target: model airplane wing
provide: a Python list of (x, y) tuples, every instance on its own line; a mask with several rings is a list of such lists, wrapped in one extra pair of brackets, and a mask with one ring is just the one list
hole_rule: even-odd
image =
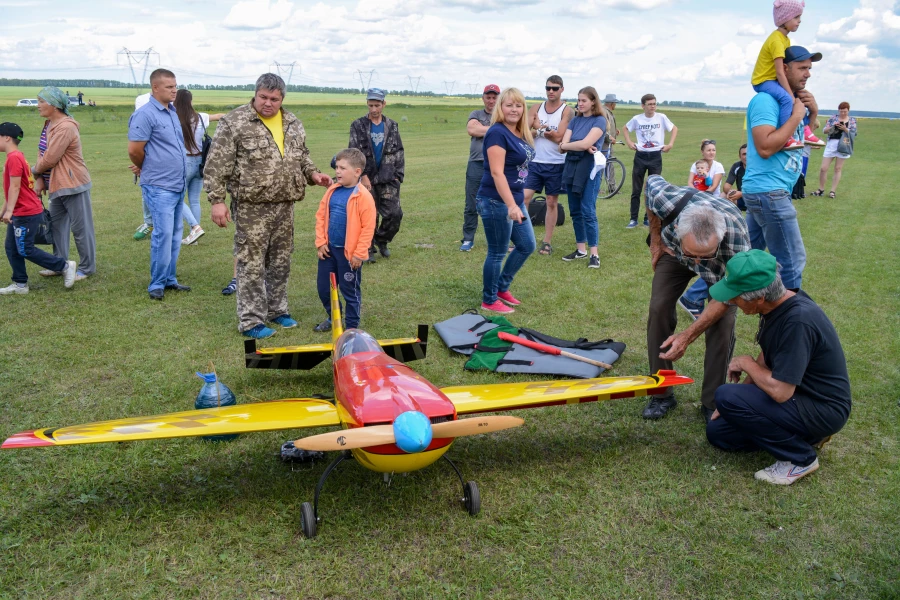
[[(333, 343), (327, 343), (281, 347), (257, 348), (255, 340), (246, 340), (245, 345), (245, 363), (247, 368), (308, 370), (313, 368), (331, 356), (333, 351)], [(427, 349), (428, 325), (418, 325), (417, 337), (377, 340), (379, 344), (389, 356), (402, 362), (408, 362), (425, 358)]]
[(237, 405), (207, 409), (186, 411), (153, 416), (106, 421), (66, 427), (33, 430), (15, 434), (2, 444), (2, 449), (114, 442), (123, 442), (156, 439), (231, 434), (339, 425), (340, 421), (334, 405), (327, 401), (314, 399), (287, 399), (277, 401)]
[(596, 378), (592, 379), (530, 382), (449, 387), (440, 389), (454, 404), (458, 414), (464, 414), (502, 411), (568, 404), (575, 404), (622, 398), (661, 394), (669, 387), (693, 383), (691, 378), (680, 376), (674, 371), (663, 371), (651, 376)]

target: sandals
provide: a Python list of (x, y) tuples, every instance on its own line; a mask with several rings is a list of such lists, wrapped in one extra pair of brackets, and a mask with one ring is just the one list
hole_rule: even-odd
[(820, 188), (815, 191), (810, 193), (810, 195), (816, 197), (820, 197), (824, 195), (824, 190)]
[(836, 195), (834, 191), (830, 191), (828, 195), (830, 199), (835, 199)]
[(550, 243), (546, 242), (542, 242), (538, 253), (542, 255), (552, 255), (552, 247)]

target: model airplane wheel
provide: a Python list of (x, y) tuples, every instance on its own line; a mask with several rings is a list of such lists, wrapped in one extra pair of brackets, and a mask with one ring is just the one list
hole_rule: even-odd
[(480, 495), (478, 487), (474, 481), (469, 481), (464, 486), (464, 505), (466, 509), (471, 516), (477, 515), (480, 511)]
[(317, 523), (313, 507), (308, 501), (301, 504), (301, 527), (303, 535), (308, 539), (311, 539), (315, 537), (317, 533)]

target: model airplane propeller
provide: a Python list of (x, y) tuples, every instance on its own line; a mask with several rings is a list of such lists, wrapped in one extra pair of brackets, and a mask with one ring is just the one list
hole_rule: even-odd
[[(305, 450), (341, 451), (337, 458), (325, 469), (316, 486), (313, 505), (305, 501), (301, 506), (301, 528), (307, 539), (316, 536), (318, 523), (318, 497), (327, 478), (340, 463), (352, 456), (367, 469), (388, 474), (408, 472), (424, 468), (443, 458), (453, 467), (463, 487), (463, 505), (472, 516), (480, 511), (480, 493), (474, 481), (464, 482), (461, 472), (445, 455), (456, 438), (520, 426), (525, 422), (518, 417), (479, 414), (493, 412), (662, 394), (667, 388), (694, 382), (672, 371), (661, 371), (652, 376), (622, 377), (473, 385), (438, 388), (401, 362), (425, 358), (429, 327), (420, 324), (417, 338), (379, 341), (360, 329), (342, 330), (337, 285), (332, 274), (331, 285), (333, 335), (331, 344), (258, 349), (252, 340), (245, 343), (246, 365), (252, 368), (310, 369), (330, 355), (333, 360), (335, 401), (307, 398), (280, 400), (109, 421), (67, 427), (32, 430), (13, 435), (3, 443), (2, 449), (11, 449), (229, 434), (335, 426), (341, 430), (299, 439), (294, 446)], [(459, 418), (476, 413), (477, 417)]]

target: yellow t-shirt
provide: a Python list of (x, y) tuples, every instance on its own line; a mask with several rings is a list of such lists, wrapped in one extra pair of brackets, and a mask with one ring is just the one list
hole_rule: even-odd
[(777, 80), (777, 74), (774, 62), (776, 58), (784, 59), (785, 55), (785, 51), (791, 44), (789, 38), (776, 29), (765, 41), (760, 51), (752, 76), (752, 85), (755, 86), (770, 80)]
[(284, 136), (282, 114), (280, 110), (272, 117), (269, 118), (259, 115), (262, 121), (271, 133), (282, 157), (284, 156)]

